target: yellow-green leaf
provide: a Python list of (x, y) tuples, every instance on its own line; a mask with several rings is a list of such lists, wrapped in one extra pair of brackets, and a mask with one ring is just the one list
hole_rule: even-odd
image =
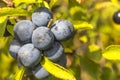
[(51, 9), (55, 4), (57, 1), (58, 0), (50, 0), (50, 5), (49, 3), (50, 7)]
[(15, 75), (14, 79), (17, 80), (22, 80), (22, 79), (25, 69), (24, 67), (21, 67), (19, 71), (18, 69), (18, 71)]
[(85, 43), (89, 42), (88, 41), (88, 40), (87, 36), (82, 36), (78, 39), (81, 41)]
[(14, 36), (14, 32), (13, 29), (14, 27), (10, 25), (6, 25), (8, 26), (6, 27), (8, 32), (13, 36)]
[(1, 38), (4, 34), (6, 26), (7, 20), (7, 16), (2, 16), (4, 17), (0, 17), (0, 36)]
[(105, 59), (112, 60), (120, 60), (120, 45), (113, 45), (109, 46), (104, 50), (102, 55)]
[(119, 4), (119, 1), (117, 0), (111, 0), (112, 4), (113, 3)]
[[(109, 1), (105, 1), (107, 2), (98, 3), (95, 5), (95, 9), (99, 10), (100, 9), (107, 8), (111, 6), (114, 7), (119, 8), (119, 4), (116, 4)], [(113, 1), (114, 1), (115, 0), (113, 0)]]
[(88, 45), (90, 46), (88, 47), (90, 52), (98, 51), (100, 49), (98, 45), (94, 44), (90, 44), (92, 45)]
[(84, 22), (76, 21), (74, 22), (73, 23), (74, 27), (76, 30), (81, 29), (93, 29), (93, 28), (92, 24), (91, 24), (87, 22)]
[(45, 1), (43, 1), (45, 8), (46, 6), (49, 10), (50, 8), (49, 4)]
[(42, 62), (41, 60), (41, 65), (51, 74), (58, 78), (65, 80), (76, 80), (76, 79), (71, 72), (63, 67), (59, 66), (59, 65), (54, 63), (47, 59), (49, 58), (45, 57), (44, 57)]
[(86, 10), (84, 8), (77, 6), (72, 7), (70, 9), (70, 13), (72, 16), (75, 15), (76, 12), (86, 13)]
[(13, 2), (14, 2), (16, 6), (22, 3), (30, 4), (33, 3), (40, 3), (44, 0), (13, 0)]
[(6, 8), (0, 8), (0, 17), (7, 16), (28, 16), (29, 15), (28, 11), (22, 9), (14, 8), (4, 7)]

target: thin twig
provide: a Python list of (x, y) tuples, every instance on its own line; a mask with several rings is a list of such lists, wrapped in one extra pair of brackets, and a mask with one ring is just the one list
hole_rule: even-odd
[(12, 7), (13, 7), (14, 3), (10, 0), (2, 0), (3, 2), (7, 4), (7, 6)]
[(48, 23), (47, 27), (50, 28), (50, 26), (53, 21), (53, 19), (51, 19)]

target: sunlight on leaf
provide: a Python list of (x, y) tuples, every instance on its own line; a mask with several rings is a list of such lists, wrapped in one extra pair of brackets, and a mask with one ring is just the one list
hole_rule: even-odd
[(100, 49), (98, 45), (94, 44), (90, 44), (92, 45), (89, 45), (89, 51), (91, 52), (98, 51)]
[(70, 9), (70, 14), (73, 16), (75, 13), (80, 11), (81, 12), (85, 13), (86, 12), (85, 9), (78, 6), (76, 6), (71, 8)]
[(117, 4), (110, 2), (102, 2), (104, 3), (99, 3), (95, 5), (95, 9), (97, 9), (97, 10), (110, 7), (110, 6), (119, 8), (119, 4)]
[(1, 38), (4, 34), (6, 26), (7, 20), (7, 16), (4, 16), (0, 17), (0, 36)]
[(49, 4), (45, 1), (43, 3), (45, 7), (47, 7), (49, 10), (50, 8)]
[(76, 0), (80, 5), (82, 3), (86, 0)]
[(87, 36), (82, 36), (78, 39), (81, 41), (85, 43), (89, 42), (88, 41), (88, 40)]
[(112, 3), (114, 3), (118, 4), (120, 2), (117, 0), (111, 0)]
[(93, 28), (92, 24), (91, 24), (87, 22), (84, 22), (76, 21), (74, 22), (73, 23), (74, 27), (76, 30), (81, 29), (93, 29)]
[(44, 0), (13, 0), (13, 2), (14, 2), (16, 6), (22, 3), (30, 4), (31, 3), (40, 3)]
[(21, 67), (19, 71), (15, 74), (15, 78), (13, 79), (18, 80), (22, 80), (22, 79), (25, 69), (24, 67)]
[(6, 43), (6, 39), (4, 37), (0, 37), (0, 42), (1, 46), (0, 44), (0, 49), (4, 48)]
[(5, 16), (28, 16), (29, 15), (28, 11), (22, 9), (14, 8), (10, 8), (6, 7), (4, 8), (0, 8), (0, 17)]
[(44, 60), (40, 62), (43, 67), (51, 74), (58, 78), (65, 80), (76, 80), (72, 73), (68, 70), (61, 66), (50, 61), (50, 59), (49, 61), (47, 57), (44, 57)]
[(103, 54), (102, 54), (105, 59), (112, 60), (120, 60), (120, 45), (110, 45), (112, 46), (108, 46), (103, 52)]
[(50, 0), (50, 5), (49, 3), (50, 7), (51, 9), (55, 4), (57, 1), (58, 0)]

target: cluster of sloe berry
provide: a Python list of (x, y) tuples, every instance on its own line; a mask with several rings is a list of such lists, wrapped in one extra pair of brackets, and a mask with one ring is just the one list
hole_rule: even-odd
[(15, 38), (12, 40), (10, 45), (9, 48), (10, 55), (14, 58), (18, 60), (18, 65), (19, 67), (23, 66), (27, 69), (25, 70), (31, 71), (34, 76), (39, 79), (41, 79), (47, 77), (49, 74), (40, 64), (41, 59), (42, 61), (42, 56), (45, 56), (52, 61), (59, 64), (60, 65), (65, 67), (66, 63), (66, 57), (64, 53), (64, 49), (60, 42), (68, 39), (72, 36), (74, 32), (74, 28), (72, 24), (69, 21), (65, 20), (58, 20), (53, 23), (50, 27), (47, 27), (48, 24), (53, 17), (52, 13), (49, 9), (44, 7), (41, 7), (37, 9), (32, 13), (32, 21), (28, 20), (22, 20), (16, 23), (16, 24), (14, 27), (14, 34)]

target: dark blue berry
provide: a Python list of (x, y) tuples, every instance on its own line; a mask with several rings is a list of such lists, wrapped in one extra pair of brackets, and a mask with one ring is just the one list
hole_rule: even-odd
[(65, 20), (58, 20), (52, 25), (51, 30), (53, 33), (55, 37), (58, 41), (61, 41), (69, 39), (74, 33), (74, 27), (73, 26), (69, 21)]
[(41, 52), (36, 48), (35, 48), (33, 44), (29, 43), (30, 44), (25, 44), (25, 45), (21, 47), (18, 53), (18, 59), (23, 66), (28, 67), (32, 67), (40, 62), (41, 58)]
[(113, 21), (118, 24), (120, 24), (120, 10), (116, 12), (115, 12), (113, 16)]
[(38, 79), (41, 79), (42, 80), (42, 79), (47, 77), (48, 75), (49, 77), (49, 73), (41, 66), (39, 65), (41, 64), (37, 65), (33, 68), (33, 70), (32, 71), (34, 76)]
[(44, 7), (39, 7), (41, 8), (36, 9), (34, 13), (32, 15), (32, 22), (36, 25), (40, 27), (41, 26), (47, 26), (48, 22), (53, 18), (52, 13), (48, 8)]
[(58, 42), (54, 42), (54, 43), (51, 48), (46, 50), (43, 52), (45, 56), (47, 56), (50, 60), (55, 61), (57, 61), (62, 55), (63, 53), (64, 55), (64, 49), (60, 43)]
[(26, 43), (31, 42), (32, 33), (35, 28), (35, 26), (31, 21), (27, 20), (24, 20), (20, 21), (17, 23), (16, 24), (14, 27), (14, 32), (16, 40), (17, 39), (22, 43)]
[(17, 59), (18, 52), (22, 45), (17, 41), (18, 40), (13, 39), (10, 44), (9, 48), (9, 52), (11, 56), (15, 59)]
[(50, 47), (54, 41), (54, 36), (52, 32), (51, 32), (49, 28), (42, 26), (43, 27), (39, 27), (33, 31), (32, 40), (32, 42), (36, 48), (39, 48), (40, 50), (44, 50)]

